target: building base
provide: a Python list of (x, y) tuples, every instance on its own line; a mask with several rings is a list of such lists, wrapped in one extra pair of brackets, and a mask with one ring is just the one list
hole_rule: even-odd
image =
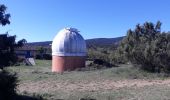
[(69, 71), (77, 69), (75, 68), (80, 68), (85, 67), (85, 63), (86, 57), (82, 56), (53, 56), (52, 59), (52, 72), (60, 72), (58, 73), (65, 71)]

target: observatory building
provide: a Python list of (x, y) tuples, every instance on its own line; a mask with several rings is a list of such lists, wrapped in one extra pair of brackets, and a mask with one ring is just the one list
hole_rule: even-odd
[(80, 35), (78, 30), (74, 28), (65, 28), (60, 31), (59, 32), (55, 37), (52, 43), (52, 72), (62, 72), (68, 70), (73, 70), (77, 68), (80, 68), (85, 66), (86, 53), (86, 45), (85, 41), (81, 35)]

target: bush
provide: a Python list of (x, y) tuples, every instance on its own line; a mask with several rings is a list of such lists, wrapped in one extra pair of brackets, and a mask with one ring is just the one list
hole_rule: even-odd
[(93, 63), (98, 65), (102, 65), (108, 68), (113, 66), (113, 64), (107, 62), (101, 59), (94, 59)]
[(109, 57), (110, 53), (109, 54), (107, 50), (103, 50), (103, 48), (97, 48), (96, 50), (92, 49), (89, 49), (88, 52), (88, 59), (92, 60), (94, 64), (101, 65), (102, 65), (106, 67), (111, 67), (114, 65), (114, 61), (113, 63), (110, 55)]
[(43, 59), (48, 60), (52, 60), (52, 55), (50, 54), (43, 54)]
[(35, 58), (38, 59), (42, 59), (41, 55), (37, 54)]
[(0, 52), (0, 64), (1, 68), (0, 66), (1, 70), (2, 68), (7, 66), (14, 65), (17, 61), (17, 56), (16, 55), (9, 52), (3, 53)]
[(8, 72), (3, 70), (1, 71), (0, 72), (0, 100), (13, 100), (14, 97), (15, 99), (16, 93), (16, 88), (18, 80), (17, 79), (16, 74), (11, 74)]
[(48, 60), (52, 60), (52, 55), (50, 54), (43, 54), (42, 56), (38, 54), (36, 55), (36, 59), (43, 59)]
[(134, 64), (139, 64), (142, 69), (153, 72), (161, 72), (161, 71), (165, 72), (169, 72), (170, 70), (170, 33), (161, 33), (160, 30), (161, 22), (160, 24), (159, 20), (155, 26), (153, 23), (149, 23), (147, 22), (143, 24), (145, 25), (140, 25), (138, 24), (135, 29), (134, 31), (130, 30), (127, 32), (127, 36), (125, 38), (121, 43), (120, 47), (119, 47), (121, 51), (124, 55), (129, 60)]
[(21, 47), (26, 41), (27, 40), (23, 39), (17, 42), (15, 41), (16, 37), (14, 34), (14, 36), (10, 36), (7, 34), (3, 34), (1, 35), (0, 36), (0, 66), (1, 70), (2, 68), (7, 66), (14, 65), (16, 62), (17, 64), (17, 56), (15, 52), (15, 48)]
[(123, 64), (128, 63), (128, 60), (125, 55), (124, 55), (122, 50), (120, 49), (122, 48), (117, 48), (117, 50), (115, 50), (111, 55), (110, 53), (110, 57), (109, 57), (112, 63), (113, 61), (114, 63), (115, 64)]

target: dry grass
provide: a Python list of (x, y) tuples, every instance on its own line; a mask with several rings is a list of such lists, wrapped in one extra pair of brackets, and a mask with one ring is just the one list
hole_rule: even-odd
[(168, 76), (164, 74), (159, 74), (149, 73), (145, 72), (133, 67), (132, 65), (120, 65), (120, 67), (105, 69), (89, 71), (78, 71), (66, 72), (62, 74), (52, 73), (51, 72), (51, 61), (44, 61), (38, 60), (36, 61), (37, 65), (35, 66), (27, 66), (9, 67), (8, 70), (10, 70), (18, 73), (18, 74), (20, 81), (18, 88), (18, 92), (22, 94), (27, 93), (34, 93), (42, 95), (43, 97), (48, 99), (49, 100), (55, 100), (59, 99), (70, 100), (78, 100), (81, 98), (91, 98), (99, 100), (166, 100), (170, 99), (170, 78), (165, 76)]

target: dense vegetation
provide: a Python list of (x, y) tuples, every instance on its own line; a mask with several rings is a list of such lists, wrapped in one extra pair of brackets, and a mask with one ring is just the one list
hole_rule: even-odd
[(17, 78), (15, 74), (14, 75), (9, 73), (9, 72), (2, 70), (4, 71), (0, 71), (0, 100), (10, 100), (15, 97), (16, 97), (16, 90), (17, 82)]
[(23, 46), (23, 45), (26, 41), (27, 40), (23, 39), (19, 41), (16, 43), (15, 40), (16, 36), (14, 35), (15, 36), (10, 36), (7, 34), (2, 34), (4, 35), (0, 35), (0, 57), (1, 55), (0, 60), (0, 68), (4, 68), (3, 67), (12, 65), (16, 63), (17, 61), (17, 57), (14, 51), (15, 48)]
[(150, 23), (152, 22), (147, 22), (142, 25), (136, 25), (136, 28), (133, 30), (128, 30), (127, 35), (123, 40), (118, 49), (121, 56), (122, 54), (122, 59), (125, 59), (133, 63), (134, 64), (139, 64), (142, 69), (153, 72), (169, 72), (170, 70), (170, 33), (161, 32), (161, 22), (158, 21), (156, 24)]
[[(26, 43), (26, 41), (27, 40), (23, 39), (17, 42), (15, 41), (16, 37), (14, 34), (14, 36), (10, 36), (9, 37), (8, 32), (5, 34), (0, 35), (0, 68), (2, 69), (3, 67), (11, 65), (16, 63), (17, 59), (17, 57), (14, 52), (14, 49), (18, 47), (23, 46), (24, 43)], [(8, 24), (10, 24), (10, 19), (9, 21), (10, 15), (11, 14), (6, 13), (6, 6), (4, 5), (0, 5), (0, 25), (4, 26)]]
[[(10, 100), (15, 97), (16, 93), (15, 91), (17, 84), (16, 86), (17, 80), (17, 79), (15, 75), (10, 75), (9, 72), (3, 71), (5, 70), (0, 70), (0, 99), (5, 100)], [(0, 38), (0, 44), (1, 42), (0, 47), (0, 68), (3, 69), (3, 67), (8, 65), (10, 61), (13, 62), (14, 62), (15, 56), (14, 58), (13, 49), (11, 46), (14, 45), (11, 43), (14, 43), (14, 39), (16, 38), (12, 37), (7, 37), (7, 35), (1, 35)], [(10, 24), (9, 18), (10, 16), (10, 14), (7, 14), (5, 13), (6, 9), (5, 5), (0, 5), (0, 25), (5, 26), (3, 25)], [(14, 59), (11, 59), (12, 58)]]

